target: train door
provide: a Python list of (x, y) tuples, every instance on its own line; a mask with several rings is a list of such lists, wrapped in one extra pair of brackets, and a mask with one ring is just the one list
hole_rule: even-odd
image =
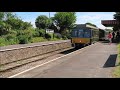
[(84, 32), (84, 36), (85, 44), (88, 45), (92, 43), (90, 43), (91, 41), (91, 30), (89, 29), (85, 29)]
[(90, 43), (89, 44), (91, 45), (93, 41), (93, 37), (94, 33), (92, 29), (90, 29)]

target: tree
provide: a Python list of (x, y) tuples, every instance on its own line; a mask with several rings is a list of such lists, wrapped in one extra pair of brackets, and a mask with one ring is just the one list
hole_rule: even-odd
[(114, 19), (119, 20), (120, 20), (120, 12), (116, 12), (116, 14), (114, 14)]
[(115, 18), (118, 22), (119, 20), (119, 25), (115, 25), (113, 28), (114, 31), (116, 31), (120, 29), (120, 12), (116, 12), (116, 14), (114, 14), (114, 20)]
[(29, 28), (30, 27), (32, 27), (31, 23), (25, 22), (23, 21), (14, 14), (15, 13), (9, 12), (0, 12), (0, 36), (3, 35), (7, 34), (12, 30), (25, 30)]
[(65, 33), (65, 30), (69, 28), (72, 28), (74, 23), (76, 22), (76, 17), (75, 12), (57, 12), (55, 15), (53, 21), (54, 19), (55, 24), (59, 27), (60, 27), (59, 33)]
[(4, 17), (4, 12), (0, 12), (0, 21), (2, 21)]
[(7, 34), (10, 30), (11, 29), (11, 25), (7, 24), (6, 21), (5, 21), (9, 14), (10, 17), (11, 13), (9, 12), (10, 13), (4, 12), (0, 12), (0, 36), (3, 35)]
[(43, 15), (40, 15), (42, 16), (38, 16), (36, 19), (35, 24), (37, 28), (42, 29), (48, 28), (52, 22), (51, 23), (51, 18), (50, 20), (47, 16)]
[(21, 19), (14, 15), (9, 15), (11, 14), (7, 15), (6, 22), (8, 24), (12, 26), (12, 29), (20, 30), (24, 30), (30, 28), (28, 27), (32, 27), (31, 23), (25, 22), (21, 20)]

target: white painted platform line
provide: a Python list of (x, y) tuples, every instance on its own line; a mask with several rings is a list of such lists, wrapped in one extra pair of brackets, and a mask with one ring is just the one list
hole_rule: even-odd
[[(72, 52), (66, 55), (64, 55), (60, 57), (54, 59), (44, 63), (36, 66), (32, 68), (26, 70), (17, 74), (13, 75), (7, 78), (12, 78), (24, 73), (34, 69), (44, 65), (54, 61), (61, 58), (72, 54), (79, 51), (78, 49), (77, 51)], [(92, 45), (85, 47), (79, 50), (81, 51), (82, 51), (87, 48), (91, 46), (93, 46)], [(92, 44), (94, 45), (96, 44)]]

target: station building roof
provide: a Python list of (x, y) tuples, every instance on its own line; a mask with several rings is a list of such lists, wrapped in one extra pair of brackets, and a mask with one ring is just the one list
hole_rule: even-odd
[(101, 20), (101, 24), (105, 26), (106, 27), (113, 27), (114, 25), (118, 25), (120, 23), (116, 20)]

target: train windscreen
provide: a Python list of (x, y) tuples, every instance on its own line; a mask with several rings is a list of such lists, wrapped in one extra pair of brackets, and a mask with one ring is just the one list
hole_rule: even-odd
[(84, 36), (84, 34), (83, 29), (79, 29), (78, 32), (78, 37), (83, 38)]
[(77, 36), (78, 30), (76, 29), (75, 28), (72, 32), (72, 37), (77, 37), (78, 35)]
[(86, 30), (88, 29), (84, 30), (86, 29), (82, 30), (84, 29), (74, 29), (72, 32), (72, 37), (87, 38), (90, 38), (91, 36), (91, 30)]

